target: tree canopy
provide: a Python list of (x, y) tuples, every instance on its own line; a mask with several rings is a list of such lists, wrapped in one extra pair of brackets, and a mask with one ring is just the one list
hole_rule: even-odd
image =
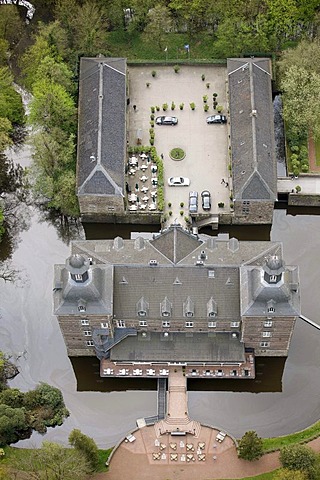
[(251, 461), (259, 459), (263, 453), (263, 447), (262, 440), (255, 431), (247, 431), (239, 441), (238, 452), (238, 456), (243, 459)]
[(282, 448), (280, 452), (280, 461), (283, 467), (292, 470), (299, 470), (305, 473), (311, 479), (315, 478), (315, 470), (317, 458), (315, 452), (308, 447), (303, 445), (296, 444), (288, 446)]

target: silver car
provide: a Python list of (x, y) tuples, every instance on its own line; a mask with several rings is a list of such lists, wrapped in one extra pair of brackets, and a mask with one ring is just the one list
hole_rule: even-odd
[(198, 209), (198, 192), (194, 191), (190, 191), (192, 192), (189, 192), (189, 213), (197, 213)]

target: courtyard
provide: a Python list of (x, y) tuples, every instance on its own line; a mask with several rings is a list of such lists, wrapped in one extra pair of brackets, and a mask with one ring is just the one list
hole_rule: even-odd
[[(218, 124), (210, 125), (206, 123), (207, 116), (218, 113), (213, 108), (213, 93), (217, 93), (217, 103), (223, 107), (223, 114), (227, 115), (227, 75), (225, 66), (181, 66), (179, 72), (175, 73), (173, 66), (142, 66), (129, 66), (129, 89), (130, 105), (128, 119), (128, 145), (135, 146), (139, 137), (140, 145), (149, 145), (149, 135), (151, 107), (160, 106), (160, 111), (155, 111), (155, 116), (170, 115), (178, 117), (178, 126), (154, 125), (155, 146), (159, 155), (163, 155), (164, 171), (165, 214), (171, 212), (171, 220), (180, 223), (189, 216), (188, 201), (190, 191), (198, 191), (198, 214), (204, 214), (201, 204), (201, 191), (208, 190), (211, 194), (211, 215), (229, 211), (231, 190), (228, 166), (229, 162), (228, 151), (228, 125)], [(190, 187), (168, 186), (168, 178), (180, 176), (190, 178)], [(186, 155), (184, 159), (179, 161), (172, 160), (169, 155), (170, 150), (176, 147), (182, 148)], [(209, 108), (207, 112), (204, 111), (204, 96), (208, 97), (207, 104)], [(168, 103), (168, 109), (165, 113), (161, 106)], [(195, 111), (189, 106), (193, 101), (195, 105)], [(176, 109), (170, 109), (173, 101)], [(183, 103), (183, 111), (178, 107)], [(153, 78), (152, 71), (157, 72)]]

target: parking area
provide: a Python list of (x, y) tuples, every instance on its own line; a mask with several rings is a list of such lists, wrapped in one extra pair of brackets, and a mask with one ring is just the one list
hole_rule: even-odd
[[(179, 73), (175, 73), (173, 66), (142, 66), (129, 66), (129, 73), (130, 105), (128, 123), (129, 145), (137, 145), (137, 136), (140, 136), (142, 145), (149, 145), (149, 137), (151, 106), (161, 106), (160, 112), (155, 112), (155, 117), (164, 114), (178, 117), (178, 125), (155, 125), (155, 146), (159, 155), (163, 154), (165, 181), (165, 213), (172, 212), (170, 223), (175, 220), (181, 223), (188, 214), (188, 197), (190, 191), (197, 191), (199, 195), (199, 204), (198, 213), (205, 213), (201, 206), (201, 192), (206, 189), (211, 193), (212, 201), (211, 214), (217, 214), (222, 211), (229, 211), (230, 201), (230, 182), (228, 178), (228, 125), (222, 124), (207, 125), (206, 120), (207, 116), (217, 113), (213, 108), (213, 93), (217, 93), (217, 103), (224, 107), (223, 113), (227, 115), (226, 90), (226, 66), (181, 66)], [(168, 186), (168, 177), (182, 176), (190, 179), (190, 187)], [(184, 159), (179, 161), (172, 160), (169, 155), (170, 149), (180, 147), (185, 151), (186, 155)], [(209, 112), (204, 111), (203, 95), (208, 97)], [(162, 107), (164, 103), (168, 103), (168, 110), (163, 112)], [(190, 108), (190, 102), (195, 102), (195, 111)], [(171, 102), (175, 102), (175, 110), (171, 110)], [(185, 103), (183, 110), (178, 109), (181, 103)], [(218, 203), (224, 203), (224, 208), (218, 207)], [(151, 76), (153, 70), (157, 71), (155, 77)], [(201, 80), (204, 74), (205, 80)]]

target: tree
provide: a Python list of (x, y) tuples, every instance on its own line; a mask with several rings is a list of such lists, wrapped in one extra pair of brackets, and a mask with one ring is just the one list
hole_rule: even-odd
[[(16, 470), (23, 470), (23, 478), (27, 480), (84, 480), (87, 476), (90, 470), (86, 461), (75, 449), (68, 449), (56, 443), (44, 441), (40, 449), (34, 449), (30, 451), (29, 455), (17, 456), (14, 461), (14, 466)], [(11, 478), (17, 478), (12, 476)]]
[(5, 445), (18, 441), (20, 437), (21, 432), (26, 432), (30, 429), (26, 417), (25, 412), (23, 408), (12, 408), (4, 404), (0, 404), (0, 445), (4, 446)]
[(286, 468), (284, 469), (279, 469), (273, 478), (275, 480), (307, 480), (308, 478), (307, 474), (306, 473), (299, 470), (291, 470)]
[(238, 453), (239, 458), (251, 461), (259, 459), (263, 454), (263, 445), (262, 440), (255, 431), (247, 431), (243, 436), (239, 442)]
[(10, 46), (13, 46), (20, 40), (24, 26), (18, 11), (18, 7), (11, 5), (4, 5), (1, 7), (0, 24), (0, 37), (7, 41)]
[(297, 444), (288, 446), (282, 448), (280, 452), (280, 461), (282, 466), (290, 470), (300, 470), (308, 475), (308, 478), (314, 478), (315, 467), (317, 458), (316, 454), (309, 447), (302, 445)]
[(74, 133), (76, 128), (76, 110), (73, 99), (61, 85), (43, 79), (34, 84), (33, 89), (34, 97), (30, 105), (30, 113), (29, 120), (32, 124), (44, 127), (45, 131), (49, 131), (58, 126), (64, 131), (70, 133)]
[(145, 34), (149, 40), (157, 43), (160, 50), (162, 50), (164, 46), (164, 41), (166, 34), (172, 30), (173, 24), (170, 13), (167, 7), (161, 5), (157, 5), (147, 13), (148, 22), (147, 26), (144, 30)]
[(91, 467), (92, 471), (97, 470), (99, 463), (99, 459), (98, 448), (94, 440), (84, 434), (78, 429), (73, 429), (69, 436), (69, 443), (78, 451), (81, 456), (83, 456)]
[(22, 74), (24, 79), (24, 83), (27, 89), (32, 91), (33, 85), (35, 81), (37, 73), (37, 69), (41, 62), (45, 57), (55, 55), (52, 48), (44, 37), (40, 35), (38, 35), (35, 40), (35, 42), (32, 46), (28, 48), (21, 58), (20, 61), (20, 65), (22, 70)]
[(75, 90), (75, 85), (73, 82), (73, 73), (69, 68), (67, 64), (54, 58), (50, 56), (46, 56), (41, 62), (37, 69), (37, 72), (35, 76), (35, 82), (38, 82), (42, 80), (53, 83), (61, 85), (69, 93), (74, 94)]

